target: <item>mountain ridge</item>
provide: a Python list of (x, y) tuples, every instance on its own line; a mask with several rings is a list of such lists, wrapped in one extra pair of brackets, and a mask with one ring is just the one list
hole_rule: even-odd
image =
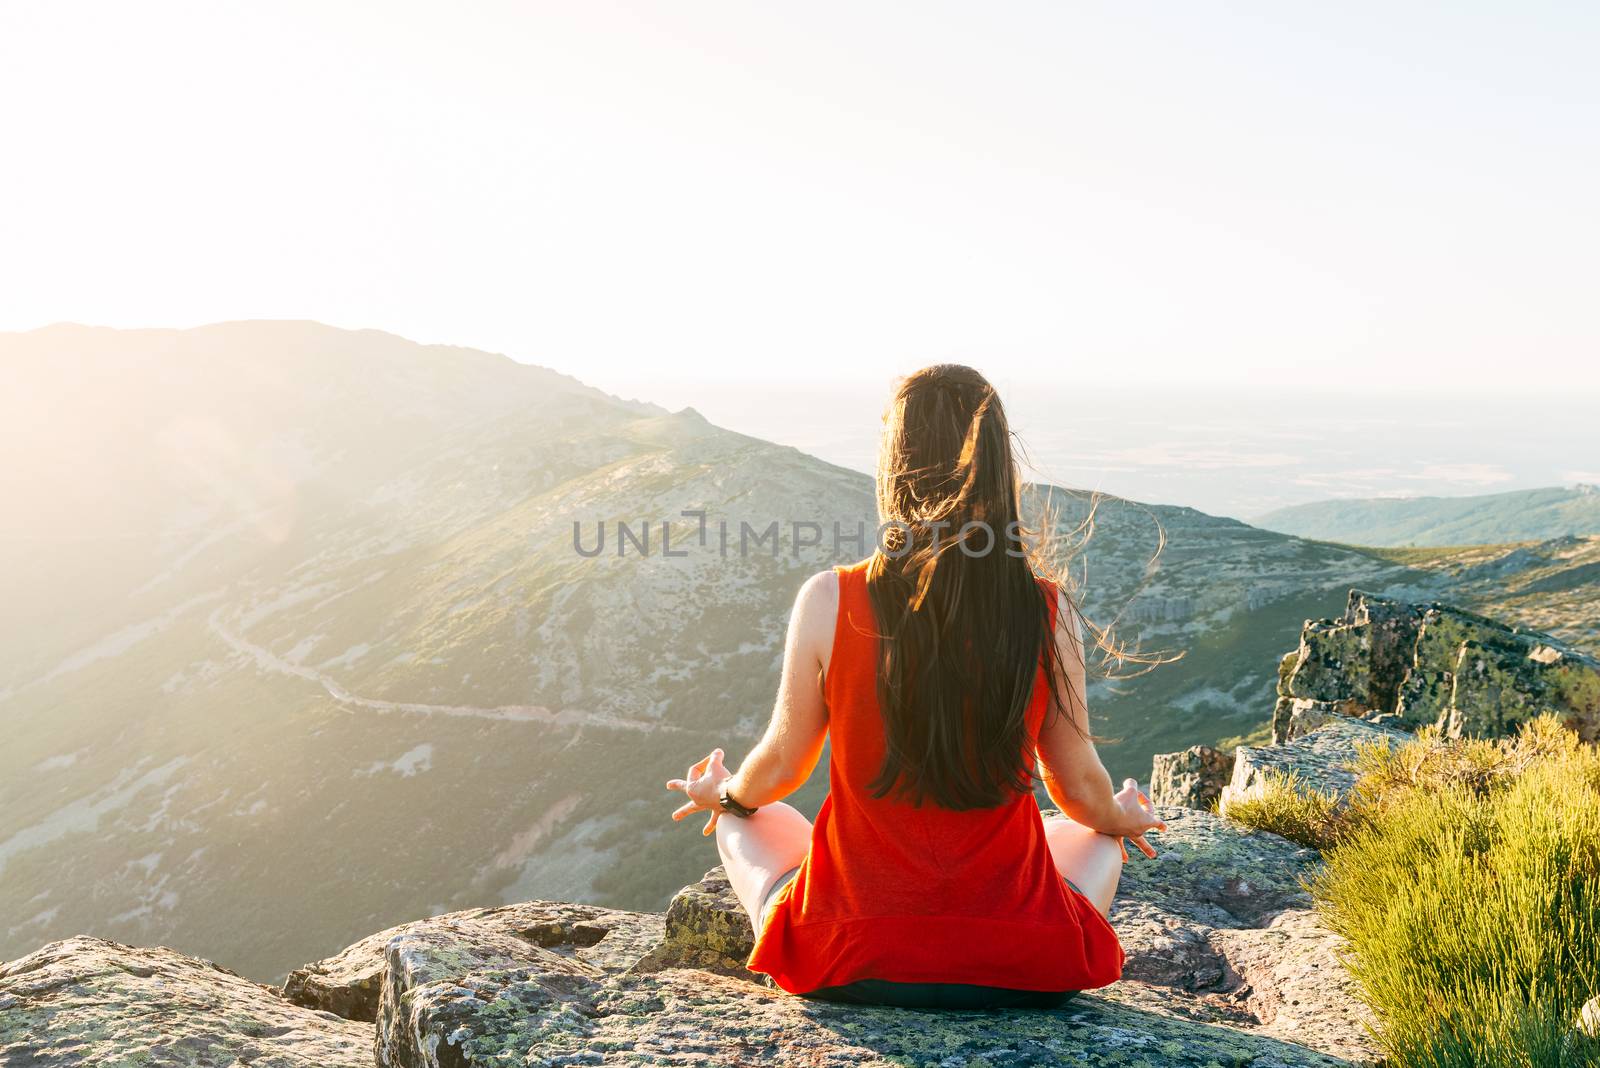
[[(770, 713), (790, 604), (810, 573), (867, 555), (849, 544), (795, 551), (786, 527), (780, 544), (721, 555), (714, 535), (700, 546), (683, 511), (737, 524), (876, 522), (871, 477), (663, 408), (642, 409), (497, 357), (462, 359), (385, 335), (296, 326), (286, 331), (241, 328), (149, 338), (99, 330), (69, 339), (0, 335), (1, 435), (27, 442), (30, 462), (0, 472), (10, 501), (0, 582), (0, 704), (11, 742), (0, 755), (0, 957), (68, 933), (170, 944), (266, 979), (398, 917), (536, 897), (653, 911), (700, 872), (658, 785), (717, 744), (736, 756), (758, 737)], [(1265, 730), (1275, 698), (1274, 662), (1306, 619), (1336, 615), (1350, 586), (1425, 599), (1455, 595), (1584, 643), (1595, 637), (1590, 542), (1422, 559), (1297, 539), (1188, 509), (1106, 498), (1071, 567), (1087, 614), (1146, 648), (1189, 654), (1138, 679), (1096, 681), (1090, 703), (1113, 771), (1143, 776), (1154, 753)], [(621, 521), (675, 524), (674, 557), (575, 553), (572, 526)], [(1029, 510), (1054, 502), (1063, 545), (1094, 499), (1059, 487), (1030, 487)], [(813, 811), (826, 787), (821, 769), (794, 800)], [(130, 373), (129, 352), (155, 361)]]

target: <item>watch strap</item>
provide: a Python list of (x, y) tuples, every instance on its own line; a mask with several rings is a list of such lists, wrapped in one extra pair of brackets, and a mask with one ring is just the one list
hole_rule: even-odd
[(729, 792), (727, 784), (729, 780), (725, 778), (719, 788), (718, 796), (721, 809), (738, 817), (748, 817), (756, 812), (758, 808), (748, 807), (740, 802)]

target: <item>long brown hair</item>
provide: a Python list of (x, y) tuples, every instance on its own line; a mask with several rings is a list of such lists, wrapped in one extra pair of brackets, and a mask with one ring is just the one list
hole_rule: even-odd
[(1019, 475), (1006, 416), (996, 391), (979, 372), (963, 365), (940, 364), (916, 372), (899, 383), (886, 415), (877, 473), (878, 506), (884, 534), (866, 574), (880, 638), (877, 692), (885, 729), (886, 756), (871, 789), (880, 797), (896, 791), (917, 805), (926, 800), (956, 810), (992, 807), (1033, 788), (1023, 755), (1030, 742), (1026, 716), (1042, 660), (1049, 692), (1048, 716), (1065, 708), (1057, 683), (1057, 651), (1051, 624), (1051, 600), (1060, 588), (1039, 583), (1038, 541), (1021, 523)]

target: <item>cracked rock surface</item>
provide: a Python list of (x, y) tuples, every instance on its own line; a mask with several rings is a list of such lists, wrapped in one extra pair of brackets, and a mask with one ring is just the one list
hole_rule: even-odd
[(537, 901), (449, 914), (394, 927), (361, 940), (336, 955), (292, 971), (283, 987), (283, 996), (292, 1002), (360, 1021), (375, 1021), (386, 967), (385, 950), (394, 938), (427, 932), (468, 943), (490, 932), (504, 932), (524, 941), (602, 968), (625, 969), (662, 939), (662, 917), (580, 905)]

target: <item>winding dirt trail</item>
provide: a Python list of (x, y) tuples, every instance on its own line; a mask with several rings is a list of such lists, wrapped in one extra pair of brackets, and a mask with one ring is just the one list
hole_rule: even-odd
[(208, 616), (208, 627), (235, 651), (253, 660), (262, 669), (303, 679), (320, 686), (339, 704), (381, 713), (403, 713), (531, 723), (570, 727), (597, 727), (653, 733), (678, 731), (682, 728), (658, 722), (576, 710), (557, 710), (531, 705), (479, 706), (396, 701), (367, 697), (354, 693), (326, 674), (285, 660), (269, 650), (250, 641), (223, 622), (220, 607)]

